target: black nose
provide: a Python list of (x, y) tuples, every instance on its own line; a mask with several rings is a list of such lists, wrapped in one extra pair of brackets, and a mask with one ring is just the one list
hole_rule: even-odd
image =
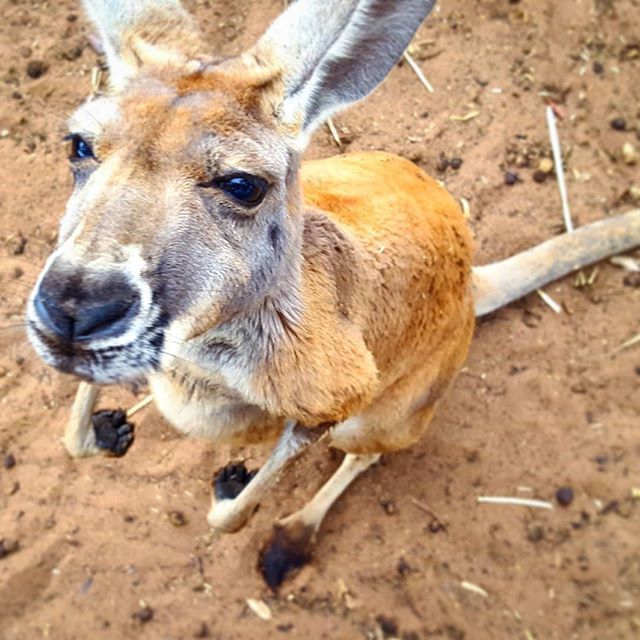
[(66, 343), (116, 337), (125, 333), (129, 327), (132, 319), (137, 315), (140, 305), (140, 296), (123, 275), (117, 274), (99, 278), (75, 275), (71, 276), (61, 273), (53, 264), (43, 279), (34, 300), (34, 306), (39, 319), (49, 330)]

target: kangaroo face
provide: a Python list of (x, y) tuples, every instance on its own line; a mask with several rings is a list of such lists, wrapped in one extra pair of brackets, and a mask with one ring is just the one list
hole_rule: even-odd
[(396, 63), (435, 0), (296, 0), (269, 28), (254, 46), (239, 57), (219, 61), (203, 53), (207, 47), (195, 24), (177, 0), (84, 0), (84, 5), (102, 40), (110, 71), (110, 96), (88, 101), (71, 119), (70, 140), (75, 189), (60, 227), (60, 244), (45, 266), (28, 304), (27, 319), (31, 340), (42, 357), (56, 368), (102, 384), (138, 378), (174, 355), (169, 351), (241, 312), (247, 313), (290, 285), (300, 272), (302, 223), (297, 182), (298, 155), (313, 132), (332, 112), (368, 95)]
[(28, 305), (28, 324), (32, 341), (43, 358), (57, 368), (100, 383), (136, 379), (161, 363), (166, 334), (175, 327), (174, 339), (187, 339), (221, 322), (264, 297), (281, 275), (282, 265), (296, 241), (296, 227), (289, 214), (288, 189), (295, 160), (285, 144), (252, 107), (251, 88), (245, 86), (235, 92), (216, 88), (224, 83), (220, 77), (193, 84), (183, 77), (170, 84), (151, 77), (136, 79), (119, 98), (98, 98), (83, 105), (70, 120), (70, 163), (76, 184), (60, 228), (59, 246), (48, 261)]

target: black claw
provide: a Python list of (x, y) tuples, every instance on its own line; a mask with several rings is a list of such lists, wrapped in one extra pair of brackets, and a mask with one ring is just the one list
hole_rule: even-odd
[(261, 550), (258, 567), (266, 583), (275, 592), (288, 576), (301, 568), (311, 560), (313, 545), (314, 528), (301, 526), (297, 528), (288, 529), (281, 526), (275, 526), (271, 541)]
[(214, 476), (213, 483), (216, 500), (235, 499), (249, 483), (257, 473), (257, 470), (249, 472), (243, 463), (232, 463), (220, 469)]
[(96, 446), (108, 452), (117, 457), (123, 456), (128, 450), (134, 439), (134, 425), (127, 422), (126, 413), (121, 410), (104, 410), (96, 412), (92, 416), (92, 422), (96, 439)]

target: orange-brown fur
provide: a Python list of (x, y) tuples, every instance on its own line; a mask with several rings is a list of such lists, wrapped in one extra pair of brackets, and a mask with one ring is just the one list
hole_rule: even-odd
[[(334, 443), (351, 452), (386, 451), (406, 446), (419, 435), (420, 428), (398, 424), (416, 419), (413, 408), (421, 412), (434, 405), (463, 362), (471, 338), (474, 316), (470, 288), (472, 246), (466, 223), (455, 201), (433, 180), (407, 160), (385, 153), (362, 153), (306, 163), (302, 166), (301, 179), (305, 203), (319, 210), (307, 210), (303, 249), (304, 337), (282, 344), (256, 376), (268, 403), (277, 412), (311, 426), (325, 422), (340, 422), (368, 408), (379, 426), (372, 426), (374, 442), (367, 442), (368, 435)], [(339, 397), (347, 385), (351, 381), (349, 397)], [(381, 427), (390, 431), (387, 437), (379, 433)]]

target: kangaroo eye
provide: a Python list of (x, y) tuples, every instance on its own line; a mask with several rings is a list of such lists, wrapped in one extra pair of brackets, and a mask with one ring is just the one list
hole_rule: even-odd
[(217, 180), (213, 183), (220, 188), (224, 193), (243, 204), (250, 206), (257, 206), (264, 198), (268, 189), (268, 183), (261, 178), (254, 176), (243, 174)]
[(77, 134), (71, 134), (64, 139), (71, 141), (71, 147), (69, 157), (71, 161), (95, 158), (91, 145), (81, 136)]

